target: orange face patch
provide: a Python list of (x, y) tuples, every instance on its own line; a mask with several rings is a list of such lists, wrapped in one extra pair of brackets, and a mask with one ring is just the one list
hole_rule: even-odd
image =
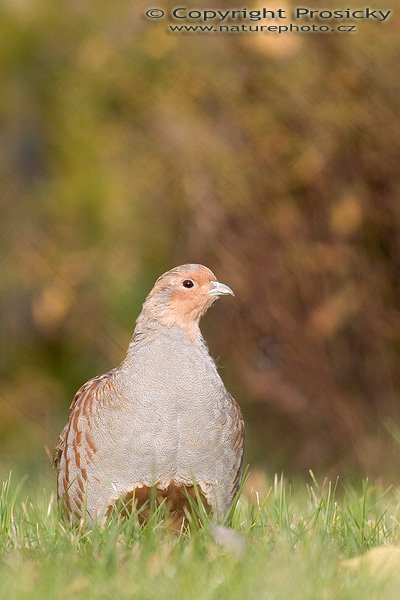
[(137, 320), (137, 331), (148, 330), (150, 322), (153, 331), (156, 324), (169, 327), (178, 327), (183, 330), (187, 337), (193, 341), (200, 338), (199, 320), (218, 297), (227, 294), (234, 295), (232, 290), (226, 285), (218, 282), (213, 272), (205, 266), (196, 264), (186, 264), (172, 269), (159, 278), (144, 303), (142, 311)]
[[(172, 284), (173, 288), (170, 297), (170, 305), (171, 309), (180, 320), (190, 319), (198, 320), (216, 299), (211, 297), (208, 294), (211, 289), (211, 282), (216, 280), (214, 273), (205, 268), (197, 273), (185, 273), (175, 278)], [(193, 287), (185, 287), (185, 282), (193, 282)]]
[(159, 278), (149, 296), (150, 305), (164, 308), (163, 315), (160, 320), (168, 326), (177, 325), (183, 329), (190, 339), (194, 340), (199, 335), (198, 322), (201, 317), (217, 298), (207, 295), (212, 288), (211, 282), (215, 282), (216, 278), (211, 270), (201, 265), (185, 265), (174, 269)]

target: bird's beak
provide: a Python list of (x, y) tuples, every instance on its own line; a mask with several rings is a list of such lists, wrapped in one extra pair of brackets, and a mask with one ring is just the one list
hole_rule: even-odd
[(208, 293), (209, 296), (213, 296), (230, 295), (235, 296), (235, 295), (231, 288), (228, 286), (224, 284), (217, 281), (212, 281), (211, 284), (212, 288)]

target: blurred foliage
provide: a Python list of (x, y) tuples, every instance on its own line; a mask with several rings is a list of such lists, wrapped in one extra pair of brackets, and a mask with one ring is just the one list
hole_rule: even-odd
[(0, 9), (0, 69), (3, 92), (0, 97), (1, 175), (0, 303), (1, 313), (0, 454), (6, 462), (44, 457), (43, 444), (53, 445), (75, 390), (87, 379), (116, 365), (121, 360), (143, 300), (159, 273), (184, 262), (203, 262), (236, 291), (236, 301), (221, 300), (202, 325), (225, 380), (242, 405), (248, 423), (248, 458), (276, 469), (360, 470), (383, 474), (396, 466), (391, 440), (382, 423), (386, 418), (398, 423), (400, 324), (399, 281), (400, 253), (400, 81), (398, 75), (400, 43), (396, 18), (384, 25), (361, 23), (355, 35), (169, 35), (165, 22), (147, 22), (142, 16), (149, 3), (118, 0), (112, 3), (34, 1), (2, 2)]

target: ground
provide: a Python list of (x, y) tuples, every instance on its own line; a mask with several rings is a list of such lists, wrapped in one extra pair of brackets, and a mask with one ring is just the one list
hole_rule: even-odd
[[(136, 514), (121, 522), (117, 514), (105, 525), (89, 530), (84, 524), (69, 526), (62, 521), (56, 506), (52, 481), (33, 482), (28, 479), (20, 485), (14, 477), (4, 480), (0, 503), (0, 597), (8, 599), (84, 599), (111, 598), (117, 600), (128, 598), (153, 599), (264, 599), (399, 599), (400, 561), (395, 546), (400, 540), (400, 488), (385, 488), (368, 482), (350, 485), (343, 481), (318, 481), (311, 475), (309, 481), (288, 482), (281, 476), (269, 481), (250, 473), (235, 509), (225, 523), (230, 529), (216, 528), (203, 513), (194, 518), (190, 529), (180, 533), (173, 532), (165, 525), (165, 515), (162, 509), (154, 512), (149, 523), (140, 528)], [(371, 549), (382, 546), (379, 551), (371, 554)]]

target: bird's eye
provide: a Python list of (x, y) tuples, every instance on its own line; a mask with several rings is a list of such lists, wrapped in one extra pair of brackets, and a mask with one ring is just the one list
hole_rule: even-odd
[(194, 282), (191, 280), (184, 280), (182, 285), (186, 288), (192, 288), (194, 286)]

